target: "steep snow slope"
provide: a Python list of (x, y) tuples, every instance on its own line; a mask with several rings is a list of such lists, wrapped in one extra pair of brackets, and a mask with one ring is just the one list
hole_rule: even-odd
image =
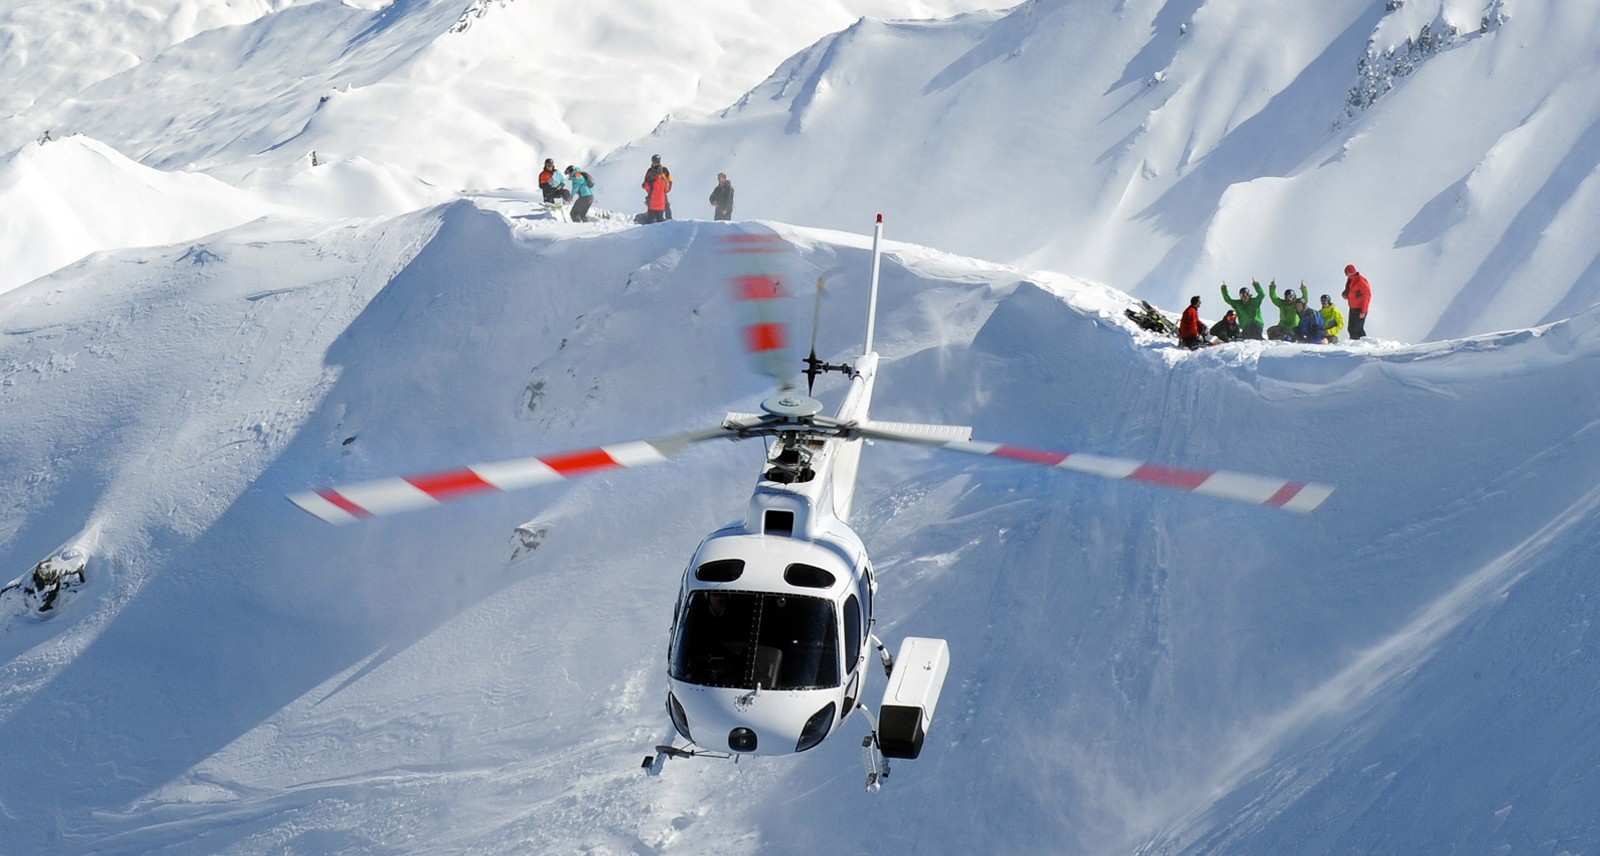
[[(669, 123), (648, 144), (707, 189), (717, 170), (734, 176), (744, 213), (839, 227), (865, 207), (892, 211), (908, 238), (952, 251), (1113, 281), (1164, 306), (1182, 306), (1189, 295), (1274, 277), (1338, 295), (1344, 264), (1354, 262), (1372, 277), (1376, 293), (1372, 333), (1408, 342), (1547, 323), (1600, 301), (1595, 252), (1581, 238), (1600, 217), (1595, 191), (1600, 64), (1589, 36), (1600, 27), (1600, 6), (1538, 0), (1333, 0), (1308, 11), (1293, 3), (1142, 0), (1111, 4), (1063, 0), (1033, 0), (994, 20), (971, 18), (959, 25), (862, 22), (803, 51), (720, 116)], [(618, 154), (620, 178), (642, 168), (638, 154)]]
[[(8, 141), (0, 149), (9, 150), (31, 131), (11, 121), (39, 107), (50, 107), (104, 79), (132, 67), (204, 30), (253, 21), (297, 0), (50, 0), (13, 0), (0, 9), (0, 70), (8, 84), (0, 94), (0, 137)], [(35, 137), (50, 126), (31, 130)]]
[[(865, 211), (888, 211), (908, 238), (979, 258), (1094, 277), (1171, 307), (1226, 282), (1277, 279), (1337, 295), (1346, 262), (1371, 275), (1378, 297), (1371, 333), (1387, 340), (1423, 341), (1552, 322), (1600, 301), (1600, 266), (1584, 237), (1600, 217), (1597, 61), (1587, 36), (1600, 27), (1600, 9), (1552, 0), (1331, 0), (1312, 12), (1275, 2), (1033, 0), (1013, 8), (916, 23), (854, 17), (952, 14), (976, 7), (963, 1), (847, 0), (780, 8), (739, 3), (709, 15), (689, 5), (642, 14), (630, 4), (430, 1), (179, 6), (166, 29), (140, 25), (124, 38), (97, 31), (82, 13), (64, 27), (92, 46), (130, 39), (151, 53), (134, 60), (107, 47), (69, 79), (31, 50), (19, 68), (19, 91), (47, 93), (0, 122), (0, 151), (28, 144), (46, 130), (87, 133), (151, 168), (201, 171), (287, 205), (304, 198), (314, 214), (389, 214), (447, 200), (459, 191), (527, 187), (544, 157), (580, 165), (602, 157), (600, 204), (632, 213), (648, 153), (664, 153), (678, 178), (678, 212), (698, 215), (718, 170), (733, 175), (742, 214), (841, 228)], [(312, 155), (382, 189), (359, 210), (313, 191)], [(30, 43), (48, 19), (31, 3), (9, 32)]]
[[(948, 636), (955, 666), (923, 759), (898, 765), (884, 793), (861, 794), (856, 721), (801, 758), (670, 764), (662, 777), (643, 776), (636, 758), (664, 735), (662, 655), (677, 575), (700, 535), (741, 512), (758, 450), (737, 444), (696, 450), (679, 463), (341, 529), (322, 526), (281, 500), (291, 488), (684, 430), (755, 405), (765, 385), (736, 354), (715, 237), (759, 225), (675, 222), (643, 229), (556, 224), (502, 199), (307, 232), (261, 223), (169, 249), (105, 254), (1, 296), (0, 497), (11, 511), (0, 547), (18, 572), (77, 532), (98, 527), (89, 593), (53, 620), (8, 622), (0, 671), (1, 840), (35, 853), (495, 852), (1280, 852), (1300, 835), (1341, 847), (1423, 853), (1445, 839), (1535, 853), (1552, 840), (1592, 844), (1600, 778), (1582, 750), (1597, 714), (1583, 572), (1594, 543), (1597, 403), (1569, 393), (1594, 378), (1600, 317), (1590, 312), (1550, 327), (1424, 346), (1307, 347), (1253, 343), (1185, 353), (1130, 329), (1118, 291), (891, 242), (884, 270), (879, 418), (972, 423), (982, 438), (1333, 480), (1340, 490), (1317, 516), (1301, 518), (1030, 468), (875, 445), (866, 456), (856, 520), (881, 570), (880, 634)], [(796, 280), (843, 265), (824, 304), (823, 351), (849, 357), (862, 328), (866, 238), (771, 225), (795, 245)], [(528, 520), (544, 541), (511, 563), (512, 526)]]

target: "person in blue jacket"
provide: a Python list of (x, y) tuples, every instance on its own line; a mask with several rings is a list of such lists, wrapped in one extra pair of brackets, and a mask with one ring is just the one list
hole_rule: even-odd
[(1326, 344), (1327, 341), (1321, 316), (1316, 310), (1309, 308), (1305, 296), (1297, 296), (1294, 300), (1295, 310), (1298, 316), (1298, 323), (1293, 331), (1292, 340), (1303, 343)]
[(572, 191), (577, 197), (569, 214), (571, 222), (587, 222), (587, 213), (593, 201), (593, 182), (589, 175), (584, 171), (576, 169), (574, 165), (569, 165), (563, 170), (571, 185)]

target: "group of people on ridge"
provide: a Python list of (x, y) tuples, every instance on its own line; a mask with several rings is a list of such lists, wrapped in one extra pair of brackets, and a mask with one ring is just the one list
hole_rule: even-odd
[[(552, 159), (546, 158), (539, 179), (539, 187), (547, 204), (559, 202), (572, 202), (575, 193), (578, 199), (573, 204), (568, 216), (574, 222), (587, 222), (587, 213), (593, 201), (594, 181), (588, 173), (571, 165), (558, 172)], [(569, 180), (571, 184), (570, 190), (565, 186)]]
[[(539, 185), (545, 204), (559, 204), (572, 201), (577, 196), (569, 215), (572, 222), (587, 222), (587, 214), (593, 199), (595, 181), (588, 173), (571, 165), (558, 172), (552, 159), (547, 158), (539, 177)], [(636, 217), (636, 222), (651, 223), (673, 219), (669, 195), (674, 183), (670, 171), (661, 161), (660, 155), (653, 155), (641, 186), (645, 193), (645, 213)], [(718, 173), (716, 185), (709, 198), (716, 220), (731, 220), (734, 190), (725, 173)]]
[[(1371, 299), (1370, 282), (1352, 265), (1345, 265), (1346, 284), (1341, 294), (1349, 307), (1348, 328), (1345, 316), (1327, 294), (1320, 295), (1320, 308), (1310, 306), (1307, 286), (1302, 281), (1298, 293), (1286, 288), (1280, 298), (1275, 280), (1270, 281), (1264, 292), (1258, 281), (1252, 281), (1252, 288), (1239, 287), (1237, 300), (1231, 296), (1225, 282), (1221, 287), (1222, 298), (1230, 307), (1222, 319), (1208, 326), (1199, 319), (1200, 295), (1192, 296), (1180, 319), (1178, 333), (1180, 344), (1192, 350), (1210, 344), (1246, 339), (1284, 341), (1320, 344), (1336, 343), (1345, 332), (1352, 341), (1366, 336), (1364, 327)], [(1267, 298), (1279, 310), (1278, 323), (1264, 329), (1263, 306)]]

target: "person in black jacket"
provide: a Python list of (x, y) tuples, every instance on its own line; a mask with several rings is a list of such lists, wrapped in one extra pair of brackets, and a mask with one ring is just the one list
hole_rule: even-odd
[(1230, 308), (1223, 318), (1210, 327), (1210, 334), (1219, 342), (1230, 342), (1242, 338), (1243, 332), (1238, 320), (1236, 311)]
[(714, 209), (714, 220), (731, 220), (734, 195), (734, 188), (725, 173), (718, 173), (717, 178), (718, 183), (711, 193), (709, 200)]

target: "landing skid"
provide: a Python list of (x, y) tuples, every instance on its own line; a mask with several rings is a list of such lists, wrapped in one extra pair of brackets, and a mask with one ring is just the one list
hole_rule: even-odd
[(876, 793), (881, 789), (883, 782), (890, 774), (890, 768), (887, 760), (882, 751), (878, 736), (877, 722), (868, 708), (858, 702), (855, 707), (867, 718), (870, 729), (869, 734), (864, 737), (862, 743), (862, 758), (866, 773), (865, 791), (869, 793)]
[(730, 753), (709, 751), (700, 749), (682, 748), (664, 744), (660, 744), (655, 747), (655, 755), (645, 755), (640, 767), (653, 775), (659, 773), (667, 758), (677, 758), (681, 759), (702, 758), (725, 760), (732, 759), (737, 763), (737, 756)]

